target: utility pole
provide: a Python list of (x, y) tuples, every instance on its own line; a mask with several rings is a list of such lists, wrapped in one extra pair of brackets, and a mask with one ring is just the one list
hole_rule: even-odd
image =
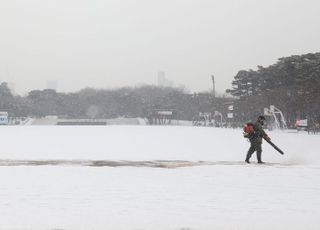
[(217, 113), (219, 112), (215, 110), (217, 109), (216, 107), (216, 102), (215, 95), (216, 97), (215, 93), (216, 95), (215, 90), (215, 84), (214, 75), (211, 76), (212, 80), (213, 87), (212, 96), (212, 106), (211, 117), (214, 121), (215, 123), (215, 118)]
[(212, 77), (213, 89), (213, 98), (215, 98), (215, 84), (214, 75), (210, 76)]

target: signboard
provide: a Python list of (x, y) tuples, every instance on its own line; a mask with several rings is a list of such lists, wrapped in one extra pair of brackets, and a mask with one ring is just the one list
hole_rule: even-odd
[(163, 115), (172, 116), (173, 114), (173, 112), (171, 111), (157, 111), (158, 116), (159, 115)]
[(232, 119), (233, 117), (233, 113), (228, 113), (227, 116), (228, 118)]
[(298, 127), (307, 127), (308, 125), (308, 120), (306, 119), (302, 120), (297, 120), (295, 124), (297, 128)]
[(231, 106), (228, 106), (228, 110), (233, 111), (234, 108), (233, 105), (229, 105)]
[(272, 115), (271, 114), (268, 108), (264, 108), (264, 115), (268, 116)]

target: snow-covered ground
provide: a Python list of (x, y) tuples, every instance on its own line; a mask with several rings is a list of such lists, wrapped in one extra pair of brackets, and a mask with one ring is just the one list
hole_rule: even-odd
[[(239, 229), (320, 229), (320, 158), (319, 151), (320, 135), (312, 135), (283, 132), (269, 132), (272, 139), (286, 154), (282, 156), (265, 142), (263, 146), (263, 160), (270, 163), (266, 165), (248, 164), (243, 163), (249, 144), (242, 136), (241, 130), (193, 127), (108, 126), (81, 127), (67, 126), (1, 126), (0, 131), (1, 141), (0, 162), (0, 229), (160, 229), (202, 229)], [(254, 155), (251, 162), (257, 161)]]

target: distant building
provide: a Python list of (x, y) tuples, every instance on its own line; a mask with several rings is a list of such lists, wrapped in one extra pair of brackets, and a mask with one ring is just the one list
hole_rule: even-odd
[(15, 84), (12, 82), (10, 82), (9, 81), (8, 86), (12, 94), (16, 94), (15, 89)]
[(165, 73), (166, 72), (158, 72), (158, 86), (163, 87), (173, 87), (174, 83), (173, 85), (173, 82), (166, 78)]

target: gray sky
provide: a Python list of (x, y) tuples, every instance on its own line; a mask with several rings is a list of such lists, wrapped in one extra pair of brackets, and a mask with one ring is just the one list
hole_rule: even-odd
[(165, 71), (166, 77), (178, 85), (184, 85), (192, 91), (200, 91), (212, 89), (210, 75), (215, 74), (217, 90), (221, 92), (231, 87), (231, 82), (238, 71), (242, 69), (256, 69), (257, 65), (267, 66), (273, 64), (280, 57), (319, 51), (320, 37), (320, 1), (316, 0), (189, 0), (41, 0), (0, 0), (0, 80), (14, 83), (15, 91), (21, 95), (32, 89), (44, 89), (47, 81), (58, 80), (58, 91), (75, 91), (85, 87), (108, 88), (139, 85), (143, 83), (156, 84), (158, 71)]

